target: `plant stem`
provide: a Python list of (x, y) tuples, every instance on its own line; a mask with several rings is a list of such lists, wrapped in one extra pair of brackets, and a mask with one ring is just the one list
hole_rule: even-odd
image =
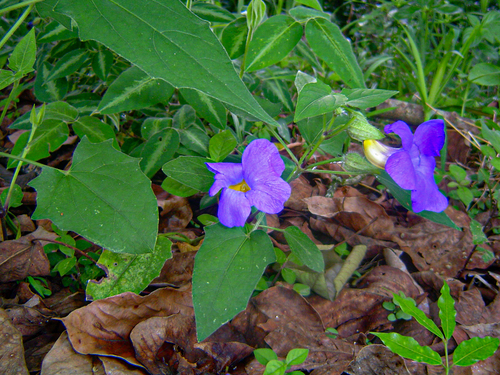
[(31, 3), (16, 22), (5, 35), (0, 42), (0, 50), (2, 49), (4, 45), (10, 38), (19, 27), (29, 14), (33, 8), (35, 3)]
[(445, 359), (445, 374), (448, 375), (449, 373), (450, 368), (449, 364), (448, 349), (448, 340), (443, 340), (444, 345)]
[(77, 253), (93, 262), (95, 264), (97, 263), (96, 260), (95, 260), (87, 254), (81, 250), (75, 247), (65, 243), (61, 241), (54, 240), (42, 238), (38, 239), (39, 238), (36, 238), (31, 241), (44, 241), (49, 242), (60, 245), (64, 246), (73, 250)]
[(330, 159), (315, 163), (309, 165), (308, 168), (312, 168), (318, 166), (331, 163), (334, 162), (342, 161), (343, 158), (341, 157), (337, 157), (339, 158), (334, 158)]
[(3, 109), (2, 113), (0, 116), (0, 124), (2, 124), (5, 116), (9, 107), (11, 102), (12, 102), (14, 94), (17, 89), (17, 88), (19, 85), (19, 80), (18, 80), (14, 82), (11, 92), (10, 92), (6, 102)]
[(252, 38), (253, 34), (253, 30), (250, 28), (248, 29), (247, 38), (245, 44), (245, 49), (240, 68), (240, 72), (239, 76), (241, 80), (244, 74), (246, 59), (248, 51), (249, 44)]
[(1, 152), (0, 153), (0, 157), (5, 157), (9, 158), (23, 162), (42, 168), (53, 168), (41, 163), (34, 161), (21, 157), (14, 155), (9, 154)]
[(28, 0), (30, 1), (26, 1), (10, 6), (3, 9), (0, 9), (0, 15), (6, 13), (8, 13), (14, 10), (37, 3), (42, 1), (44, 0)]

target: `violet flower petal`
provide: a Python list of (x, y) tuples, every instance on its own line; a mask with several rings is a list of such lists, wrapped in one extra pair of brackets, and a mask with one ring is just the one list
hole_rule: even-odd
[(276, 214), (283, 210), (285, 201), (286, 202), (291, 194), (291, 188), (289, 184), (282, 179), (274, 177), (276, 178), (268, 180), (255, 185), (246, 194), (246, 196), (251, 205), (254, 206), (261, 211), (270, 214)]
[(414, 143), (418, 148), (422, 155), (435, 157), (440, 155), (440, 151), (444, 145), (445, 139), (444, 124), (443, 120), (430, 120), (419, 125), (415, 132), (414, 137)]
[(251, 211), (251, 206), (249, 202), (245, 197), (245, 193), (227, 188), (221, 192), (218, 210), (218, 217), (221, 223), (227, 227), (244, 226), (247, 219)]
[(448, 200), (439, 190), (433, 177), (425, 176), (418, 172), (417, 173), (417, 187), (411, 194), (413, 212), (417, 213), (425, 210), (435, 212), (442, 212), (448, 207)]
[(238, 163), (205, 163), (210, 171), (215, 173), (214, 179), (214, 183), (209, 191), (209, 195), (212, 196), (216, 195), (221, 188), (225, 188), (239, 183), (243, 180), (243, 172), (242, 165)]
[(396, 122), (385, 126), (384, 130), (386, 134), (393, 133), (397, 134), (401, 138), (403, 150), (409, 151), (413, 144), (413, 135), (411, 130), (405, 122), (401, 121)]
[(242, 157), (242, 163), (246, 182), (253, 181), (265, 180), (270, 172), (279, 177), (285, 169), (284, 163), (279, 154), (279, 152), (275, 145), (266, 139), (258, 139), (251, 142), (245, 150)]
[(389, 157), (386, 163), (385, 168), (386, 171), (399, 186), (404, 189), (411, 190), (415, 189), (417, 185), (417, 178), (413, 163), (409, 153), (406, 151), (402, 150), (395, 153)]

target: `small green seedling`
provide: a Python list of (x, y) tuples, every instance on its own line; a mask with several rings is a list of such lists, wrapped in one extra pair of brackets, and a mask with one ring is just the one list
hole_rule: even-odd
[(453, 366), (468, 366), (492, 356), (496, 351), (500, 343), (500, 339), (487, 336), (483, 338), (477, 337), (461, 342), (457, 347), (453, 353), (453, 364), (450, 365), (448, 350), (448, 342), (452, 337), (456, 324), (455, 318), (456, 312), (454, 305), (454, 301), (450, 294), (450, 290), (448, 285), (444, 282), (438, 302), (439, 312), (439, 317), (441, 321), (441, 329), (430, 319), (426, 316), (424, 312), (417, 308), (414, 300), (405, 296), (401, 291), (400, 294), (393, 294), (393, 301), (402, 311), (416, 319), (418, 323), (441, 339), (444, 344), (445, 358), (443, 362), (440, 355), (429, 347), (419, 345), (417, 341), (411, 337), (404, 336), (397, 333), (372, 333), (381, 339), (384, 344), (393, 352), (405, 358), (433, 365), (440, 365), (444, 366), (447, 375)]
[[(255, 357), (260, 364), (267, 366), (263, 374), (264, 375), (284, 375), (287, 370), (292, 366), (302, 364), (307, 358), (309, 351), (308, 349), (293, 349), (288, 352), (286, 359), (283, 361), (278, 360), (278, 356), (273, 350), (265, 348), (253, 350)], [(288, 373), (290, 375), (304, 375), (304, 373), (300, 371), (293, 371)]]
[(329, 327), (325, 330), (325, 332), (326, 336), (332, 339), (336, 339), (337, 338), (339, 334), (337, 330), (335, 328)]
[(387, 319), (392, 322), (396, 321), (397, 320), (411, 320), (412, 317), (408, 314), (402, 311), (401, 308), (394, 303), (389, 301), (385, 301), (382, 305), (385, 309), (391, 312), (388, 316)]

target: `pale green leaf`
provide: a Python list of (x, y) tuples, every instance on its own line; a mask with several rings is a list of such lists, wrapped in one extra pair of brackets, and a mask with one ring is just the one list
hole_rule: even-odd
[(77, 49), (69, 52), (57, 61), (56, 65), (51, 70), (46, 79), (48, 81), (57, 80), (55, 79), (66, 77), (72, 74), (81, 68), (85, 62), (89, 59), (89, 56), (86, 49)]
[(62, 230), (73, 231), (93, 242), (112, 251), (136, 254), (151, 252), (154, 248), (158, 225), (158, 212), (156, 198), (151, 188), (151, 182), (140, 170), (139, 161), (114, 149), (110, 140), (97, 144), (92, 144), (85, 136), (75, 150), (71, 167), (67, 172), (47, 167), (43, 169), (42, 174), (29, 183), (37, 190), (37, 207), (32, 217), (34, 220), (49, 219)]
[(114, 61), (114, 57), (113, 53), (107, 50), (100, 50), (92, 57), (92, 68), (95, 73), (101, 80), (105, 81), (110, 71)]
[(241, 17), (231, 22), (223, 29), (221, 37), (221, 42), (224, 47), (229, 55), (231, 59), (235, 59), (243, 55), (247, 38), (248, 32), (248, 27), (246, 19), (247, 18)]
[(97, 282), (92, 280), (87, 284), (86, 293), (92, 300), (96, 300), (105, 298), (125, 292), (139, 293), (144, 290), (155, 277), (159, 276), (161, 270), (166, 260), (172, 257), (171, 249), (172, 243), (168, 238), (159, 235), (154, 250), (150, 253), (134, 255), (135, 254), (120, 254), (106, 250), (104, 250), (99, 259), (98, 265), (106, 271), (107, 277)]
[(318, 0), (296, 0), (296, 3), (305, 5), (314, 9), (319, 10), (317, 11), (322, 11), (322, 9), (320, 3), (319, 4)]
[(103, 44), (141, 69), (153, 78), (160, 78), (179, 88), (187, 87), (196, 89), (227, 104), (236, 111), (275, 125), (275, 120), (260, 107), (238, 76), (226, 52), (210, 28), (208, 23), (190, 12), (182, 2), (177, 0), (144, 0), (139, 3), (134, 0), (117, 0), (112, 2), (105, 0), (59, 0), (55, 10), (71, 17), (79, 27), (80, 38), (84, 40), (93, 39)]
[(306, 27), (306, 37), (311, 47), (318, 57), (324, 60), (329, 67), (338, 74), (343, 81), (352, 88), (365, 88), (363, 75), (355, 57), (350, 44), (343, 35), (338, 26), (323, 18), (313, 18), (308, 21)]
[(309, 353), (309, 349), (307, 349), (296, 348), (289, 351), (286, 357), (286, 361), (287, 366), (292, 366), (301, 364), (306, 360)]
[(487, 336), (483, 338), (475, 337), (460, 343), (453, 353), (453, 364), (457, 366), (470, 366), (493, 355), (499, 347), (500, 339)]
[(315, 243), (296, 226), (290, 226), (285, 229), (284, 235), (286, 240), (289, 245), (292, 252), (304, 265), (317, 272), (324, 272), (324, 261), (323, 256)]
[(227, 228), (220, 224), (205, 228), (206, 236), (204, 241), (196, 256), (193, 274), (193, 304), (196, 318), (197, 336), (199, 341), (203, 340), (245, 308), (252, 293), (267, 265), (276, 260), (271, 240), (265, 232), (259, 230), (246, 234), (242, 227)]
[(442, 365), (442, 361), (440, 355), (429, 347), (425, 346), (420, 346), (416, 340), (411, 337), (407, 337), (396, 333), (378, 333), (372, 332), (375, 336), (379, 337), (388, 348), (395, 353), (403, 357), (419, 362), (426, 363), (432, 365)]
[(265, 366), (269, 361), (278, 359), (277, 355), (273, 350), (266, 348), (258, 348), (260, 349), (255, 349), (253, 353), (254, 353), (255, 359), (261, 364)]
[(219, 6), (207, 3), (201, 2), (197, 2), (192, 5), (191, 10), (194, 14), (207, 21), (212, 22), (218, 22), (225, 23), (233, 21), (236, 17), (232, 13), (225, 9)]
[(303, 27), (291, 17), (283, 15), (279, 15), (270, 18), (260, 25), (254, 33), (253, 37), (249, 45), (246, 61), (247, 62), (245, 70), (249, 72), (261, 69), (274, 64), (280, 61), (289, 54), (301, 38), (303, 33)]
[(473, 238), (473, 244), (477, 245), (479, 244), (483, 244), (489, 241), (483, 230), (483, 228), (482, 224), (477, 221), (473, 219), (470, 222), (470, 228)]
[(149, 107), (155, 104), (168, 101), (175, 89), (166, 82), (159, 79), (153, 79), (137, 67), (132, 67), (122, 73), (109, 87), (98, 106), (98, 111), (103, 114), (109, 114), (139, 109)]

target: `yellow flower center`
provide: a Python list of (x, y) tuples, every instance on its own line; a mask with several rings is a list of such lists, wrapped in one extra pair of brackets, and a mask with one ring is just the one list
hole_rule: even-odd
[(248, 185), (244, 179), (239, 183), (234, 185), (230, 185), (229, 187), (230, 189), (242, 192), (246, 192), (251, 190), (251, 189)]

